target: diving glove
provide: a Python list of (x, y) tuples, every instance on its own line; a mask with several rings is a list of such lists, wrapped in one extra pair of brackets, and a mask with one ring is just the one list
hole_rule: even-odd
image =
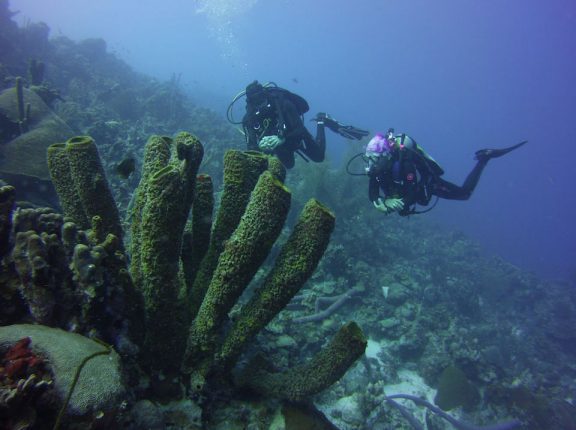
[(404, 208), (404, 203), (402, 199), (396, 198), (390, 198), (383, 201), (383, 198), (379, 198), (373, 202), (375, 208), (387, 214), (400, 211)]
[(369, 134), (369, 131), (359, 129), (350, 125), (344, 125), (340, 123), (328, 115), (328, 114), (320, 112), (312, 120), (318, 123), (322, 123), (332, 131), (337, 133), (348, 139), (354, 140), (360, 140)]
[(276, 148), (281, 145), (285, 142), (285, 139), (276, 135), (272, 135), (270, 136), (266, 136), (261, 139), (258, 144), (258, 146), (262, 151), (267, 152), (271, 152)]

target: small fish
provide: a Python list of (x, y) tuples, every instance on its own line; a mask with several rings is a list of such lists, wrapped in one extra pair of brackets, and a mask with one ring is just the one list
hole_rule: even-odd
[(115, 166), (115, 171), (118, 175), (124, 179), (128, 179), (135, 170), (136, 164), (136, 160), (132, 157), (127, 157)]
[(293, 79), (292, 77), (292, 81), (295, 83), (299, 83), (299, 82), (298, 78), (294, 77)]

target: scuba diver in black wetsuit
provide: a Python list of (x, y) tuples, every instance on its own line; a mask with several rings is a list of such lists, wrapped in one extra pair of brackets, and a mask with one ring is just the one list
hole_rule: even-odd
[[(365, 157), (368, 162), (367, 173), (369, 177), (369, 198), (377, 209), (387, 214), (397, 212), (402, 216), (425, 212), (419, 212), (415, 210), (416, 205), (427, 206), (432, 196), (454, 200), (465, 200), (469, 199), (477, 184), (484, 168), (490, 159), (499, 157), (525, 144), (526, 141), (504, 149), (485, 149), (475, 152), (476, 165), (467, 177), (462, 186), (456, 185), (440, 177), (444, 174), (443, 169), (411, 138), (405, 134), (394, 134), (394, 130), (390, 129), (386, 135), (378, 134), (371, 139), (366, 148)], [(381, 190), (385, 196), (379, 195)]]
[(354, 127), (342, 125), (324, 113), (320, 113), (312, 120), (317, 122), (316, 138), (307, 130), (303, 122), (303, 114), (309, 110), (308, 104), (304, 98), (270, 83), (263, 85), (255, 81), (246, 87), (245, 91), (236, 96), (228, 109), (228, 119), (233, 123), (230, 114), (232, 106), (239, 97), (246, 94), (246, 112), (243, 118), (242, 122), (248, 150), (262, 151), (277, 156), (286, 168), (291, 168), (295, 165), (294, 152), (298, 154), (307, 161), (323, 162), (326, 148), (325, 127), (349, 139), (355, 139), (359, 140), (368, 135), (368, 131), (358, 129)]

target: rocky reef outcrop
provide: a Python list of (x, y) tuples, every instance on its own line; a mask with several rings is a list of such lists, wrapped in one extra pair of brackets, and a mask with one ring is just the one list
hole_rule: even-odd
[[(302, 365), (284, 369), (262, 364), (262, 356), (253, 356), (249, 363), (238, 364), (245, 350), (254, 347), (257, 334), (286, 306), (313, 273), (329, 243), (335, 219), (331, 211), (313, 198), (306, 204), (270, 270), (257, 286), (251, 284), (283, 229), (290, 208), (291, 192), (283, 183), (285, 172), (276, 159), (262, 154), (229, 150), (224, 157), (224, 187), (213, 225), (211, 216), (214, 202), (210, 177), (197, 174), (204, 151), (198, 138), (184, 131), (173, 137), (152, 136), (147, 143), (141, 178), (131, 207), (130, 231), (125, 235), (93, 140), (84, 135), (48, 147), (48, 166), (64, 212), (60, 214), (48, 209), (24, 209), (15, 207), (13, 187), (0, 189), (2, 230), (8, 233), (2, 247), (3, 298), (13, 312), (5, 317), (4, 333), (19, 332), (6, 338), (4, 343), (30, 336), (41, 355), (50, 360), (51, 348), (41, 347), (37, 333), (47, 333), (51, 347), (58, 349), (67, 337), (51, 335), (58, 327), (89, 343), (91, 337), (111, 345), (109, 351), (120, 361), (126, 385), (116, 392), (133, 399), (160, 398), (167, 402), (181, 397), (185, 391), (201, 403), (207, 426), (221, 392), (231, 397), (240, 389), (277, 399), (304, 400), (335, 383), (363, 353), (367, 342), (356, 323), (344, 324), (332, 341)], [(239, 299), (250, 285), (249, 298), (240, 304)], [(79, 378), (89, 378), (90, 372), (84, 368)], [(54, 375), (60, 377), (63, 370), (53, 366)], [(34, 323), (38, 325), (12, 325), (16, 323)], [(80, 367), (72, 363), (67, 370)], [(58, 391), (63, 402), (63, 390)]]

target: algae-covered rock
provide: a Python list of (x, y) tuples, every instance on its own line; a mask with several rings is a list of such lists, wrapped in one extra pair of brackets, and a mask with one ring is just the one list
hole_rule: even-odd
[[(61, 330), (40, 325), (29, 325), (25, 324), (0, 327), (0, 346), (14, 343), (22, 338), (31, 337), (31, 349), (37, 354), (45, 357), (54, 375), (55, 387), (62, 399), (66, 398), (78, 368), (86, 357), (100, 351), (107, 350), (104, 346), (83, 336)], [(122, 383), (119, 357), (112, 349), (109, 354), (99, 355), (87, 361), (81, 372), (68, 406), (67, 413), (73, 415), (85, 415), (117, 408), (125, 391)]]
[[(46, 180), (50, 180), (46, 158), (47, 147), (56, 142), (65, 141), (74, 135), (72, 129), (48, 107), (44, 101), (35, 93), (22, 87), (25, 120), (20, 134), (12, 139), (0, 143), (0, 174), (8, 176), (19, 175)], [(22, 110), (19, 106), (17, 88), (11, 88), (0, 93), (0, 114), (14, 123), (19, 123)]]
[(462, 406), (466, 410), (471, 410), (480, 402), (480, 395), (476, 387), (468, 381), (463, 371), (454, 366), (449, 366), (443, 372), (440, 377), (437, 394), (434, 401), (440, 408), (446, 411)]

